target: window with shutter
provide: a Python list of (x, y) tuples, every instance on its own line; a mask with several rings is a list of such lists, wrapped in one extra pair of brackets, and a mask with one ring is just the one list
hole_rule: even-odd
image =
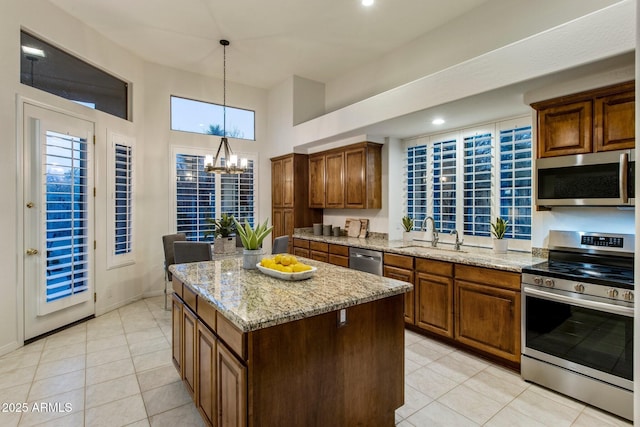
[(427, 215), (427, 201), (428, 187), (427, 164), (427, 145), (417, 145), (419, 146), (409, 147), (407, 153), (407, 215), (414, 219), (414, 230), (419, 230)]
[(436, 141), (433, 145), (433, 215), (437, 229), (446, 232), (456, 229), (456, 140)]
[(176, 232), (186, 234), (188, 240), (198, 241), (205, 240), (204, 233), (212, 228), (206, 218), (218, 218), (224, 213), (231, 214), (243, 224), (246, 219), (252, 227), (254, 225), (256, 208), (255, 203), (255, 190), (256, 186), (255, 177), (257, 173), (255, 156), (241, 155), (248, 158), (248, 168), (243, 174), (209, 174), (204, 171), (204, 162), (205, 154), (193, 152), (189, 153), (183, 148), (174, 154), (175, 164), (175, 216)]
[(110, 203), (109, 211), (110, 215), (109, 223), (111, 228), (108, 233), (108, 250), (107, 263), (109, 268), (127, 265), (135, 262), (134, 251), (135, 168), (135, 150), (133, 138), (109, 132), (108, 139), (111, 143), (111, 151), (110, 158), (112, 163), (109, 165), (108, 172)]
[(463, 222), (465, 235), (476, 236), (490, 236), (492, 185), (492, 133), (481, 133), (475, 135), (464, 137), (464, 196), (464, 217)]

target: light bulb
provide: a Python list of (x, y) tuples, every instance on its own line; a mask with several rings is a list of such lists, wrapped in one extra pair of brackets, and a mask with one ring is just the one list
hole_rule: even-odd
[(205, 158), (205, 166), (213, 166), (213, 156), (211, 155), (206, 155)]
[(369, 6), (373, 5), (374, 1), (375, 0), (362, 0), (362, 5), (365, 6)]
[(230, 157), (229, 165), (233, 166), (237, 165), (237, 155), (233, 154)]
[(248, 166), (248, 159), (246, 158), (242, 158), (241, 161), (241, 167), (243, 168), (247, 168)]

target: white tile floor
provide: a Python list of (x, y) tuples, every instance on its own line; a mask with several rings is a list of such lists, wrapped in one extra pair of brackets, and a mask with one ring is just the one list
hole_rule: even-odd
[[(0, 358), (0, 426), (158, 426), (203, 426), (200, 417), (184, 388), (171, 361), (170, 347), (171, 333), (171, 313), (163, 310), (163, 297), (139, 301), (105, 315), (38, 341)], [(396, 424), (401, 427), (446, 426), (587, 426), (632, 425), (621, 420), (572, 400), (523, 381), (514, 373), (414, 333), (406, 332), (406, 358), (405, 405), (396, 412)], [(17, 412), (25, 402), (27, 412)]]

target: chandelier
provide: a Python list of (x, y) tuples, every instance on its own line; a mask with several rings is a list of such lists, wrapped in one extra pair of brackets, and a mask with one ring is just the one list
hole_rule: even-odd
[[(205, 156), (205, 164), (204, 168), (206, 173), (229, 174), (240, 174), (246, 171), (248, 164), (247, 158), (242, 158), (238, 163), (238, 157), (232, 153), (226, 134), (226, 47), (231, 43), (227, 40), (221, 39), (220, 43), (223, 47), (223, 129), (223, 134), (215, 157), (210, 155)], [(221, 151), (222, 153), (224, 157), (221, 157)]]

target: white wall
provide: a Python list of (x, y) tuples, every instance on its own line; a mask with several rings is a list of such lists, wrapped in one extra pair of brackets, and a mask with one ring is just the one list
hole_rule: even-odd
[[(0, 269), (4, 274), (0, 288), (3, 296), (0, 301), (0, 355), (22, 344), (22, 265), (24, 246), (22, 240), (22, 206), (17, 203), (22, 194), (22, 171), (19, 160), (22, 150), (22, 142), (19, 135), (22, 124), (17, 114), (17, 98), (48, 105), (57, 110), (94, 121), (96, 138), (95, 159), (95, 174), (97, 191), (95, 216), (97, 249), (95, 253), (95, 283), (97, 295), (96, 313), (100, 314), (141, 296), (141, 278), (145, 263), (141, 256), (134, 265), (110, 270), (106, 267), (107, 219), (106, 153), (108, 149), (107, 130), (134, 137), (138, 153), (145, 151), (142, 100), (145, 90), (142, 61), (124, 49), (110, 42), (75, 19), (62, 12), (47, 2), (35, 0), (2, 1), (0, 8), (0, 79), (0, 128), (3, 132), (2, 154), (0, 158), (0, 178), (3, 182), (0, 192), (4, 205), (0, 212), (0, 221), (4, 229), (3, 243), (0, 247)], [(19, 83), (20, 58), (19, 49), (21, 27), (67, 50), (93, 64), (129, 82), (134, 94), (132, 114), (136, 120), (132, 123), (76, 104)], [(140, 175), (136, 175), (139, 193), (144, 194), (145, 186)], [(139, 209), (136, 213), (135, 224), (141, 224), (145, 214)]]
[[(223, 82), (199, 74), (189, 73), (155, 64), (147, 63), (144, 68), (145, 79), (147, 90), (144, 97), (146, 134), (149, 149), (144, 152), (144, 180), (147, 188), (139, 203), (145, 215), (141, 230), (141, 240), (145, 263), (143, 289), (145, 295), (159, 294), (163, 288), (163, 255), (160, 236), (175, 232), (175, 226), (172, 196), (174, 187), (171, 154), (172, 147), (191, 147), (207, 150), (215, 154), (221, 139), (215, 136), (174, 131), (170, 130), (170, 95), (223, 104)], [(256, 111), (256, 141), (228, 138), (234, 153), (259, 153), (258, 172), (256, 179), (257, 219), (263, 221), (270, 216), (270, 181), (271, 171), (268, 150), (267, 108), (268, 100), (266, 91), (234, 83), (227, 78), (227, 104)], [(270, 250), (270, 240), (266, 239), (265, 250)]]
[(364, 64), (326, 83), (326, 112), (332, 111), (454, 65), (535, 34), (607, 6), (620, 0), (492, 0), (442, 26), (421, 36), (404, 46), (370, 63)]

